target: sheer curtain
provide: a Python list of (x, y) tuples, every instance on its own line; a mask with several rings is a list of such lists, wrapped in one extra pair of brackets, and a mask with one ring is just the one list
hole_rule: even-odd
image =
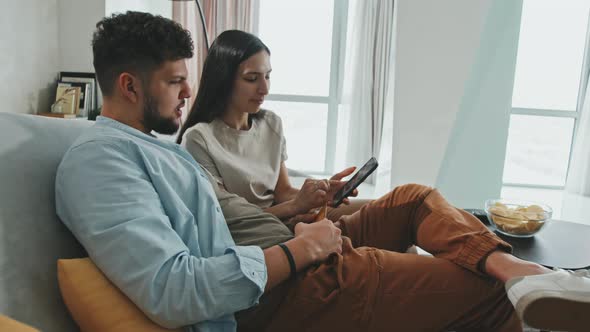
[(207, 27), (208, 34), (211, 42), (223, 31), (231, 29), (236, 29), (254, 33), (255, 25), (254, 19), (259, 7), (259, 0), (202, 0), (202, 4)]
[(182, 120), (186, 119), (186, 117), (194, 102), (203, 65), (206, 54), (205, 40), (197, 7), (194, 1), (184, 1), (182, 2), (174, 1), (172, 14), (174, 20), (180, 24), (191, 33), (194, 45), (194, 54), (192, 58), (187, 60), (187, 65), (188, 75), (187, 79), (192, 91), (192, 96), (188, 99), (184, 110), (183, 111)]
[(567, 180), (565, 190), (569, 193), (590, 196), (590, 89), (589, 85), (590, 77), (590, 19), (589, 19), (586, 37), (586, 42), (583, 65), (577, 109), (580, 115), (579, 122), (577, 126)]
[[(343, 109), (350, 114), (350, 122), (346, 158), (347, 164), (360, 167), (372, 156), (379, 158), (383, 133), (384, 119), (389, 93), (392, 93), (393, 78), (394, 12), (394, 1), (388, 0), (364, 0), (355, 2), (354, 13), (350, 26), (352, 33), (347, 49), (351, 51), (347, 60), (344, 81)], [(375, 183), (375, 176), (371, 175), (367, 182)]]
[[(207, 33), (210, 44), (223, 31), (231, 29), (236, 29), (246, 31), (253, 33), (256, 27), (255, 21), (257, 12), (259, 7), (259, 0), (202, 0), (200, 1), (206, 23)], [(192, 90), (192, 97), (188, 100), (186, 108), (183, 113), (183, 119), (185, 119), (193, 103), (196, 96), (206, 54), (205, 40), (200, 16), (195, 1), (173, 1), (172, 19), (179, 23), (192, 34), (195, 49), (195, 53), (193, 57), (187, 61), (188, 77), (188, 81)]]

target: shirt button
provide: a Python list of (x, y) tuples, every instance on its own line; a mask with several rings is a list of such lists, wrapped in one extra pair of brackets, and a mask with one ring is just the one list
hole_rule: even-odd
[(220, 207), (216, 207), (217, 212), (221, 213), (221, 211)]

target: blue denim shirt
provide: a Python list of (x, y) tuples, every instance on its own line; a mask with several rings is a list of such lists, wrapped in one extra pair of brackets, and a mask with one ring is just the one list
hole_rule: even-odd
[(255, 246), (236, 246), (232, 239), (212, 186), (203, 170), (183, 148), (171, 142), (162, 141), (109, 118), (99, 117), (94, 126), (83, 133), (67, 151), (58, 169), (56, 179), (56, 213), (87, 250), (90, 257), (109, 279), (155, 322), (169, 328), (187, 326), (186, 331), (236, 331), (236, 324), (233, 313), (257, 304), (267, 282), (267, 273), (262, 249)]

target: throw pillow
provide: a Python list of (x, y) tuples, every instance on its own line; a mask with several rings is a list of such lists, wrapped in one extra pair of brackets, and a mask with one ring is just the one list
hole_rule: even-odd
[(137, 331), (148, 332), (159, 332), (182, 331), (182, 329), (171, 330), (160, 326), (152, 321), (130, 300), (114, 285), (110, 282), (89, 258), (58, 260), (58, 278), (60, 290), (65, 303), (82, 332), (133, 332)]
[(6, 316), (2, 315), (0, 315), (0, 331), (23, 332), (38, 332), (40, 331), (29, 326), (14, 320)]

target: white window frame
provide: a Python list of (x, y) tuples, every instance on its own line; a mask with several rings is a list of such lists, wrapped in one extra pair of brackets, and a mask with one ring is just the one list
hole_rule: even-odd
[[(328, 108), (326, 143), (326, 154), (325, 158), (324, 169), (318, 170), (297, 170), (305, 173), (322, 174), (333, 174), (335, 166), (337, 126), (338, 124), (338, 112), (339, 106), (342, 96), (342, 91), (346, 50), (346, 43), (349, 0), (334, 0), (332, 35), (332, 43), (330, 69), (330, 75), (328, 96), (295, 95), (285, 94), (270, 94), (265, 98), (270, 101), (327, 104)], [(257, 33), (259, 26), (256, 21), (255, 27)]]
[[(574, 118), (574, 128), (573, 128), (566, 174), (566, 182), (571, 161), (574, 142), (575, 141), (578, 128), (579, 120), (581, 116), (581, 109), (587, 83), (590, 76), (590, 16), (588, 22), (584, 52), (579, 86), (577, 99), (576, 110), (572, 111), (552, 109), (518, 108), (512, 107), (509, 115), (522, 115), (547, 117), (570, 118)], [(545, 189), (562, 190), (565, 188), (565, 184), (561, 185), (545, 185), (526, 183), (519, 183), (503, 182), (503, 186), (528, 188), (535, 189)]]

